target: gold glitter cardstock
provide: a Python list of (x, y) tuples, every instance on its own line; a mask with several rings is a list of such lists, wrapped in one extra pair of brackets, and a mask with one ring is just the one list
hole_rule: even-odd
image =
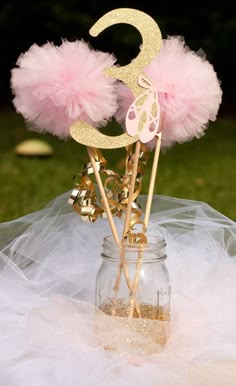
[[(130, 89), (136, 98), (143, 94), (143, 89), (138, 83), (139, 76), (143, 73), (144, 68), (153, 60), (159, 51), (161, 46), (161, 32), (155, 20), (145, 13), (138, 10), (127, 8), (122, 8), (118, 9), (115, 9), (102, 16), (89, 31), (92, 36), (97, 36), (107, 28), (115, 24), (124, 23), (134, 26), (140, 33), (142, 37), (142, 46), (139, 54), (132, 62), (125, 66), (117, 67), (112, 67), (105, 70), (106, 75), (113, 77), (124, 82)], [(91, 147), (107, 149), (113, 149), (127, 146), (137, 141), (139, 137), (139, 133), (131, 137), (127, 132), (118, 136), (111, 136), (103, 134), (86, 122), (82, 121), (77, 121), (70, 127), (70, 132), (73, 139), (82, 144)]]

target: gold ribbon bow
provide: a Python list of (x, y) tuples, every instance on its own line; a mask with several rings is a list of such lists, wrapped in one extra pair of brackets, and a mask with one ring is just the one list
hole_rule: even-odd
[[(112, 170), (106, 169), (107, 162), (99, 149), (92, 149), (97, 169), (103, 177), (105, 175), (104, 187), (110, 208), (113, 216), (121, 217), (125, 217), (129, 194), (130, 181), (132, 173), (133, 157), (132, 150), (132, 146), (126, 147), (126, 167), (125, 174), (122, 176)], [(68, 201), (73, 207), (82, 217), (83, 221), (96, 221), (98, 217), (105, 217), (106, 213), (100, 196), (96, 189), (95, 185), (91, 178), (94, 173), (91, 163), (89, 161), (84, 167), (82, 171), (79, 175), (79, 182), (76, 175), (74, 178), (75, 186)], [(142, 188), (142, 181), (144, 174), (144, 169), (148, 159), (149, 153), (144, 145), (140, 154), (136, 182), (132, 200), (132, 211), (130, 224), (128, 232), (130, 243), (135, 243), (136, 239), (143, 243), (143, 233), (132, 233), (136, 224), (144, 224), (141, 220), (142, 210), (137, 200)]]

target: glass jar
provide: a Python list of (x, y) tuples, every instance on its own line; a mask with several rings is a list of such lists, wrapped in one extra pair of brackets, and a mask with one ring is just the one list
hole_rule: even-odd
[(108, 349), (115, 349), (119, 348), (123, 349), (127, 346), (132, 347), (136, 350), (141, 350), (146, 352), (145, 347), (149, 350), (156, 352), (158, 347), (163, 347), (167, 340), (169, 332), (170, 308), (170, 284), (168, 271), (165, 262), (167, 257), (165, 253), (165, 241), (155, 236), (148, 236), (148, 244), (142, 245), (136, 244), (119, 246), (113, 241), (112, 236), (104, 237), (102, 258), (103, 260), (97, 275), (96, 286), (96, 306), (100, 316), (108, 316), (109, 318), (100, 323), (100, 334), (107, 341), (105, 345)]

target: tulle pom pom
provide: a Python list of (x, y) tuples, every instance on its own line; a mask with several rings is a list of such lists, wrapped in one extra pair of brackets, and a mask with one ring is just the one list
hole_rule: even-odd
[(35, 44), (26, 52), (20, 56), (17, 62), (18, 68), (12, 69), (11, 85), (14, 96), (13, 103), (17, 111), (22, 114), (33, 130), (40, 132), (48, 132), (64, 139), (70, 136), (69, 129), (71, 124), (77, 120), (83, 120), (97, 127), (106, 123), (114, 114), (117, 108), (115, 80), (105, 75), (104, 70), (113, 65), (116, 60), (111, 54), (92, 50), (84, 41), (69, 42), (65, 40), (60, 46), (56, 46), (51, 43), (47, 43), (41, 47)]
[[(175, 141), (181, 143), (192, 140), (195, 137), (199, 138), (203, 135), (209, 121), (213, 121), (216, 119), (222, 97), (222, 92), (219, 81), (212, 65), (201, 54), (190, 50), (185, 44), (183, 38), (179, 37), (169, 37), (163, 41), (162, 48), (156, 57), (145, 69), (146, 74), (150, 77), (158, 93), (160, 108), (164, 118), (163, 123), (163, 137), (162, 146), (165, 147), (171, 146)], [(134, 99), (129, 89), (121, 83), (118, 87), (118, 101), (119, 107), (115, 117), (120, 123), (124, 124), (126, 114), (129, 107)], [(150, 145), (153, 146), (153, 140)]]

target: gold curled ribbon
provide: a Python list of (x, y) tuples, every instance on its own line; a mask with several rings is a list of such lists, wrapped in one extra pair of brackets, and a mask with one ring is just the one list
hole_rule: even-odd
[[(130, 181), (132, 173), (133, 159), (132, 150), (132, 146), (126, 147), (126, 165), (125, 174), (122, 176), (112, 170), (106, 169), (107, 162), (99, 149), (92, 148), (92, 150), (97, 169), (101, 175), (105, 176), (104, 187), (112, 215), (120, 218), (124, 218), (126, 213), (129, 194)], [(79, 180), (76, 175), (74, 178), (75, 186), (69, 198), (68, 203), (72, 205), (75, 211), (79, 213), (82, 217), (83, 221), (96, 221), (98, 217), (106, 217), (106, 213), (101, 198), (95, 189), (95, 185), (91, 178), (95, 172), (90, 162), (85, 164), (82, 171), (79, 175)], [(147, 149), (144, 145), (140, 153), (135, 188), (132, 201), (131, 220), (128, 233), (131, 233), (134, 228), (135, 224), (140, 223), (142, 214), (142, 209), (138, 203), (137, 199), (141, 191), (144, 168), (148, 159), (148, 153)], [(133, 236), (129, 236), (131, 241)]]
[[(139, 245), (143, 245), (147, 244), (146, 229), (142, 220), (138, 220), (129, 228), (125, 237), (125, 243), (126, 241), (129, 246), (134, 246), (138, 244)], [(138, 225), (140, 225), (142, 230), (141, 232), (137, 231), (138, 230), (133, 227)]]
[[(83, 221), (89, 221), (94, 222), (98, 217), (102, 215), (102, 211), (100, 206), (97, 200), (97, 195), (95, 191), (95, 186), (89, 175), (93, 174), (93, 168), (90, 162), (85, 164), (83, 169), (79, 176), (80, 181), (77, 180), (77, 176), (74, 176), (75, 186), (69, 198), (68, 203), (72, 205), (75, 211), (81, 215)], [(92, 149), (93, 155), (98, 171), (102, 171), (105, 167), (107, 162), (98, 149)]]
[[(144, 170), (149, 157), (150, 152), (146, 145), (141, 144), (141, 151), (139, 157), (137, 172), (135, 187), (133, 194), (130, 220), (128, 229), (125, 236), (125, 240), (129, 245), (142, 244), (147, 244), (147, 239), (145, 235), (146, 231), (145, 223), (141, 219), (143, 212), (140, 206), (137, 201), (137, 199), (141, 191), (142, 187), (142, 182), (144, 174)], [(133, 158), (134, 156), (132, 152), (132, 145), (126, 148), (127, 153), (126, 162), (126, 173), (129, 177), (128, 180), (130, 181), (133, 170)], [(138, 232), (135, 228), (138, 224), (142, 226), (142, 232)], [(128, 195), (127, 193), (126, 203), (128, 203)], [(127, 188), (129, 194), (129, 185)]]

